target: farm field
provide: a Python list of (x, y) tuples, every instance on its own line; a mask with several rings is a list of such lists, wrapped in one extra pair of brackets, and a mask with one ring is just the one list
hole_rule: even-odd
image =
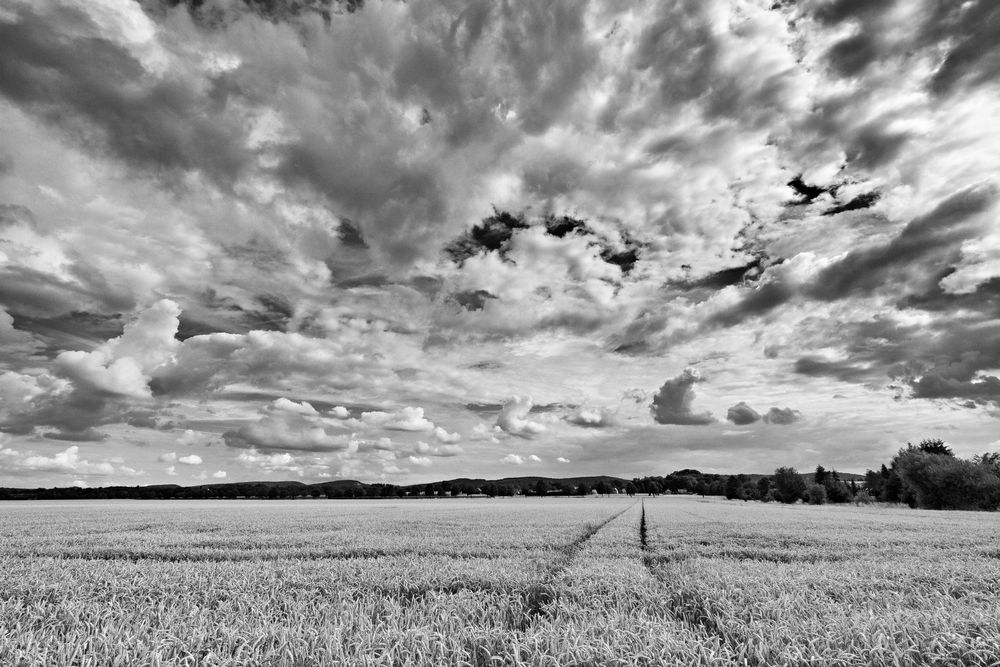
[(683, 665), (1000, 665), (1000, 542), (998, 514), (922, 511), (874, 507), (784, 506), (683, 497), (591, 497), (377, 501), (8, 502), (0, 505), (0, 665), (497, 665), (673, 664)]

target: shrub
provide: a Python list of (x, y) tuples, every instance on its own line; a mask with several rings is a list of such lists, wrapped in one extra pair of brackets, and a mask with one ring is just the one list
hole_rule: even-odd
[(857, 505), (866, 505), (873, 504), (876, 500), (868, 491), (863, 489), (856, 494), (854, 498), (854, 503)]

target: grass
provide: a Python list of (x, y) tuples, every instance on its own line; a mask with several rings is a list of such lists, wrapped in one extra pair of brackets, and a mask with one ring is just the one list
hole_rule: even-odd
[(1000, 665), (1000, 623), (994, 611), (1000, 588), (998, 515), (844, 507), (782, 506), (677, 497), (624, 498), (389, 501), (8, 503), (0, 505), (0, 660), (2, 665), (606, 665)]

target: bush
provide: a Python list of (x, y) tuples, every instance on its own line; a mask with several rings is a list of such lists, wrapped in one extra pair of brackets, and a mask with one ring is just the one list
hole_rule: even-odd
[(874, 497), (866, 490), (861, 490), (855, 495), (854, 500), (855, 505), (867, 505), (872, 504), (876, 502)]
[(816, 505), (821, 505), (826, 503), (827, 497), (826, 490), (823, 485), (814, 483), (810, 485), (807, 490), (807, 499), (809, 504)]

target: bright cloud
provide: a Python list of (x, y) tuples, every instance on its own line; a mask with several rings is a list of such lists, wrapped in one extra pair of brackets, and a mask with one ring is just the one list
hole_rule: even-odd
[(495, 424), (505, 433), (524, 438), (531, 438), (545, 431), (545, 426), (537, 421), (530, 420), (528, 417), (533, 405), (531, 396), (516, 396), (505, 402)]

